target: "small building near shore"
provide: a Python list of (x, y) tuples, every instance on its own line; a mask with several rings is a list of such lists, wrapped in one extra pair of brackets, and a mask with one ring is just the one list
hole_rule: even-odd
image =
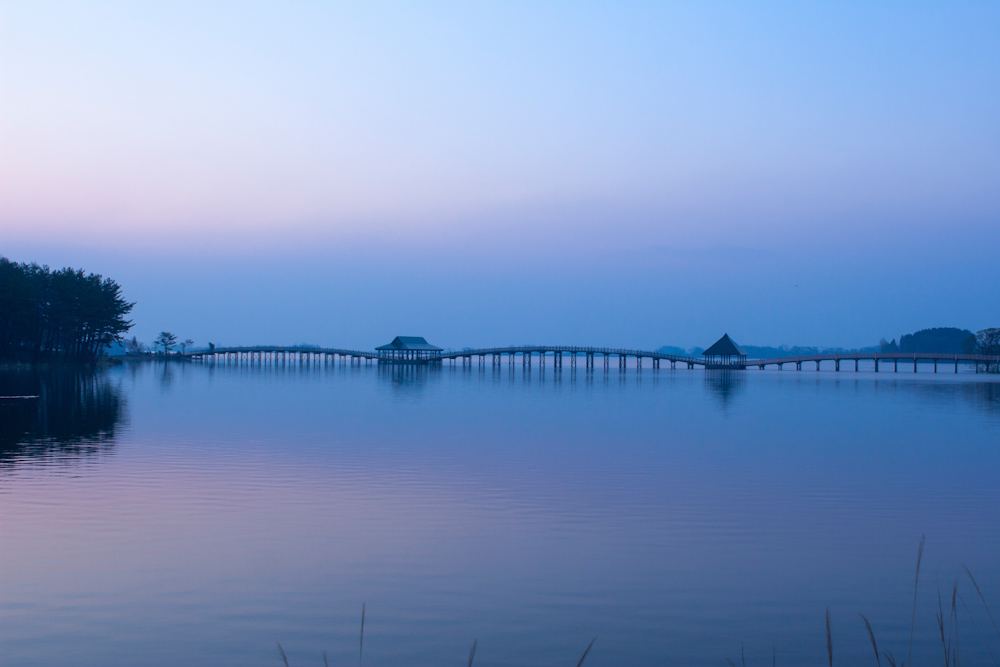
[(427, 364), (440, 353), (443, 349), (428, 343), (424, 337), (398, 336), (388, 344), (376, 348), (380, 363), (413, 364)]
[(707, 362), (724, 366), (732, 366), (745, 367), (747, 356), (746, 351), (738, 345), (725, 333), (719, 340), (702, 353)]

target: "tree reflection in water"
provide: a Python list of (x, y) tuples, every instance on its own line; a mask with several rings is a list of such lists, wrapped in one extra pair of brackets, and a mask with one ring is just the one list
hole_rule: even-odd
[(0, 399), (0, 466), (7, 466), (30, 460), (86, 456), (109, 452), (113, 447), (115, 432), (124, 419), (126, 404), (119, 388), (103, 372), (69, 368), (43, 370), (7, 371), (0, 373), (0, 396), (38, 396), (33, 399)]

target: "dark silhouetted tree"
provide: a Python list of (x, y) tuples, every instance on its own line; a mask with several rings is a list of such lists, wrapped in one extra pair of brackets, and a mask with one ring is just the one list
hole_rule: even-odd
[(162, 331), (154, 341), (154, 345), (157, 346), (162, 347), (164, 356), (176, 346), (177, 336), (171, 332)]
[(991, 355), (1000, 355), (1000, 328), (987, 328), (976, 333), (976, 351), (978, 354)]
[(888, 343), (884, 338), (879, 341), (878, 350), (881, 353), (894, 353), (899, 351), (899, 349), (895, 339)]
[(125, 319), (135, 305), (122, 299), (120, 286), (114, 280), (68, 268), (52, 271), (46, 266), (13, 262), (0, 256), (0, 359), (33, 362), (45, 360), (64, 360), (92, 362), (104, 354), (110, 344), (122, 341), (122, 336), (130, 329), (132, 322)]

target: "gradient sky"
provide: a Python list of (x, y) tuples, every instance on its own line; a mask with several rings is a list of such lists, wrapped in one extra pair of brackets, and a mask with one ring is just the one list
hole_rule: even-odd
[(310, 342), (372, 348), (398, 334), (423, 335), (445, 347), (540, 342), (642, 346), (711, 344), (724, 330), (745, 344), (864, 345), (929, 326), (1000, 327), (996, 266), (1000, 243), (1000, 3), (885, 3), (453, 3), (29, 3), (0, 0), (0, 253), (16, 260), (81, 267), (117, 278), (135, 306), (136, 335), (150, 341), (163, 328), (203, 343)]

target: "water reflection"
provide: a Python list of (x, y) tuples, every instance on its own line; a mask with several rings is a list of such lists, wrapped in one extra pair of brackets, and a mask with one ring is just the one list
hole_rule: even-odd
[(110, 450), (113, 446), (116, 429), (124, 419), (126, 406), (120, 387), (102, 373), (73, 369), (3, 372), (0, 376), (0, 396), (38, 396), (33, 399), (0, 399), (0, 465), (7, 465), (24, 459), (57, 455), (85, 456)]
[(746, 371), (714, 370), (705, 370), (705, 381), (710, 391), (719, 401), (723, 409), (727, 408), (732, 400), (745, 389), (746, 379)]
[(401, 365), (390, 364), (377, 366), (378, 372), (381, 379), (390, 381), (395, 388), (420, 390), (427, 384), (432, 375), (439, 375), (442, 370), (441, 366), (400, 364)]

